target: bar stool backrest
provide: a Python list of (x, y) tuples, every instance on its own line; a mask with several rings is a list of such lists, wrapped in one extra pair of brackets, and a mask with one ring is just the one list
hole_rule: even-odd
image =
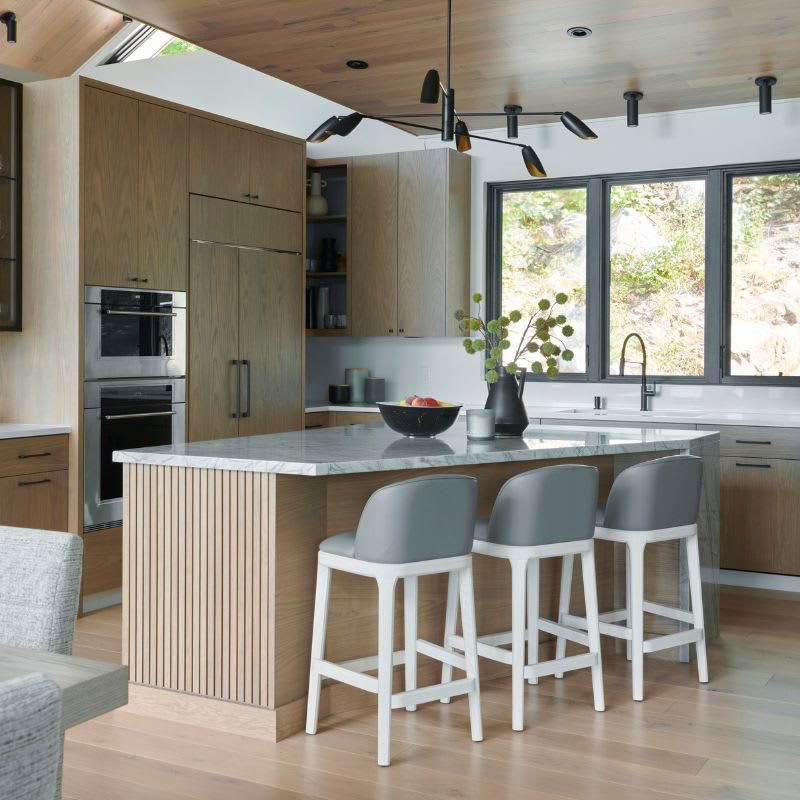
[(644, 462), (628, 468), (617, 477), (612, 487), (606, 507), (603, 526), (607, 528), (621, 530), (651, 531), (695, 524), (698, 520), (703, 474), (703, 461), (699, 456), (675, 455)]
[(372, 494), (361, 515), (355, 536), (355, 558), (380, 563), (407, 563), (466, 555), (471, 552), (475, 525), (477, 480), (473, 477), (457, 475), (439, 475), (408, 480), (383, 487)]
[(598, 470), (594, 467), (579, 465), (558, 465), (532, 470), (513, 477), (503, 485), (494, 505), (489, 522), (487, 541), (495, 544), (519, 546), (538, 546), (593, 538), (598, 494)]

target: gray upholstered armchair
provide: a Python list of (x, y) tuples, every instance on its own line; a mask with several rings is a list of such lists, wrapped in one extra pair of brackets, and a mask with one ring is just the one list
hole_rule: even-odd
[(0, 645), (23, 647), (71, 655), (80, 588), (83, 544), (80, 537), (72, 534), (0, 526)]
[(53, 800), (60, 797), (60, 768), (62, 749), (61, 709), (62, 705), (61, 691), (53, 681), (40, 674), (33, 674), (0, 683), (0, 796), (5, 800)]

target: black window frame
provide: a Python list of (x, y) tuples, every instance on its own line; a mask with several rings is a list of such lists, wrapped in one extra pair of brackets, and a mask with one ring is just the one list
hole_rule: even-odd
[(527, 381), (639, 383), (640, 377), (611, 375), (609, 370), (610, 254), (610, 186), (622, 184), (661, 182), (703, 178), (706, 182), (705, 237), (706, 235), (704, 376), (671, 376), (647, 375), (659, 383), (708, 385), (800, 386), (800, 376), (731, 376), (730, 363), (732, 238), (731, 223), (733, 177), (800, 172), (800, 160), (776, 161), (590, 175), (507, 182), (489, 182), (486, 187), (486, 241), (485, 278), (487, 315), (495, 318), (500, 312), (502, 277), (502, 214), (504, 193), (587, 186), (587, 251), (586, 373), (560, 374), (556, 379), (528, 373)]

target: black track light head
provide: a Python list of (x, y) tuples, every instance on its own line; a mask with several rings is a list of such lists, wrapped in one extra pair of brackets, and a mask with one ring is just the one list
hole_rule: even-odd
[(522, 154), (525, 165), (528, 172), (532, 177), (539, 178), (548, 177), (542, 163), (532, 147), (526, 145), (522, 149)]
[(472, 146), (467, 124), (462, 120), (458, 120), (455, 125), (455, 137), (456, 147), (459, 152), (466, 152), (470, 150)]
[(560, 119), (563, 125), (571, 132), (578, 137), (585, 140), (594, 139), (598, 139), (597, 134), (592, 131), (583, 121), (569, 111), (565, 111), (560, 115)]
[(504, 105), (504, 111), (506, 115), (507, 129), (507, 139), (514, 139), (518, 138), (518, 116), (522, 111), (522, 106), (511, 104)]
[(638, 91), (625, 91), (623, 97), (627, 104), (626, 108), (627, 118), (627, 127), (638, 127), (639, 121), (639, 114), (638, 110), (639, 102), (644, 96), (642, 92)]
[(0, 15), (0, 22), (6, 26), (7, 30), (7, 43), (16, 43), (17, 39), (17, 21), (16, 14), (10, 10)]
[(422, 86), (420, 96), (420, 103), (435, 104), (439, 102), (440, 84), (440, 78), (438, 70), (434, 69), (430, 69), (426, 74)]
[(761, 76), (756, 78), (754, 82), (758, 86), (759, 92), (759, 113), (763, 115), (772, 113), (772, 87), (777, 83), (777, 79), (772, 76)]
[(325, 121), (307, 137), (306, 141), (309, 143), (322, 143), (333, 135), (332, 127), (338, 123), (341, 118), (337, 116), (332, 116)]
[(331, 133), (344, 137), (349, 135), (360, 123), (363, 119), (363, 115), (357, 112), (355, 112), (343, 117), (338, 118), (336, 122), (331, 129)]

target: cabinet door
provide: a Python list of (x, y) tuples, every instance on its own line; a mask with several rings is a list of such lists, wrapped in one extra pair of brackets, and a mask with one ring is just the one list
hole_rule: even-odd
[(189, 127), (189, 184), (191, 193), (245, 202), (249, 200), (249, 131), (235, 126), (195, 116), (190, 116)]
[(84, 138), (84, 149), (82, 157), (84, 214), (84, 254), (85, 284), (116, 286), (137, 286), (139, 229), (138, 224), (138, 181), (139, 153), (138, 100), (88, 87), (84, 91), (82, 130)]
[(399, 154), (398, 215), (398, 276), (397, 285), (399, 334), (409, 336), (444, 336), (446, 332), (445, 305), (446, 273), (445, 269), (447, 174), (447, 150), (405, 152)]
[(797, 521), (800, 516), (800, 461), (730, 456), (721, 458), (721, 564), (722, 568), (793, 575), (800, 575), (800, 538), (797, 534)]
[(217, 245), (192, 242), (190, 253), (189, 325), (188, 420), (188, 440), (195, 441), (233, 437), (238, 434), (238, 421), (234, 414), (236, 410), (236, 368), (233, 363), (238, 357), (238, 251), (234, 248)]
[(250, 132), (250, 199), (253, 203), (302, 213), (305, 191), (305, 148), (302, 143), (277, 138), (254, 132)]
[(301, 258), (296, 255), (240, 250), (239, 319), (240, 358), (249, 362), (249, 368), (243, 365), (243, 405), (250, 415), (242, 418), (239, 425), (240, 435), (254, 435), (304, 429), (304, 420), (302, 402), (304, 329), (303, 308), (304, 275)]
[(162, 290), (185, 291), (188, 249), (187, 136), (187, 115), (182, 112), (141, 101), (139, 108), (139, 254), (138, 278), (150, 288)]
[(68, 526), (68, 470), (62, 470), (53, 472), (37, 473), (8, 477), (0, 479), (0, 525), (5, 525), (48, 530), (66, 531)]
[(397, 336), (398, 227), (397, 222), (398, 181), (398, 154), (383, 155), (359, 157), (352, 160), (352, 198), (351, 243), (350, 247), (352, 266), (352, 330), (354, 336)]

